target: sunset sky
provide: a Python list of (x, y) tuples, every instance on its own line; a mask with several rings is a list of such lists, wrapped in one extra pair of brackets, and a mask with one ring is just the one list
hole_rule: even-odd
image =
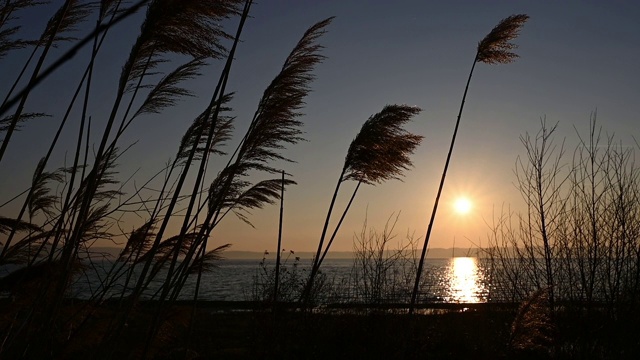
[[(598, 124), (625, 146), (635, 146), (640, 118), (640, 3), (631, 1), (443, 1), (264, 0), (254, 5), (239, 46), (227, 89), (237, 93), (233, 102), (237, 136), (244, 133), (261, 95), (305, 30), (320, 19), (337, 16), (320, 40), (326, 60), (317, 67), (303, 118), (306, 141), (291, 147), (284, 153), (297, 163), (280, 164), (298, 184), (285, 193), (283, 245), (286, 250), (309, 251), (316, 249), (326, 212), (349, 145), (364, 121), (388, 104), (410, 104), (424, 109), (408, 128), (425, 139), (412, 158), (414, 167), (403, 180), (362, 187), (332, 249), (351, 251), (354, 233), (359, 232), (366, 218), (369, 227), (382, 230), (388, 218), (400, 214), (395, 230), (399, 242), (409, 233), (423, 239), (444, 164), (464, 86), (479, 41), (505, 16), (521, 13), (531, 16), (516, 41), (520, 58), (510, 65), (476, 65), (430, 245), (439, 247), (469, 247), (486, 243), (488, 224), (501, 209), (521, 210), (522, 200), (513, 183), (516, 158), (525, 153), (519, 135), (538, 132), (541, 117), (551, 124), (559, 122), (557, 142), (565, 140), (569, 155), (578, 140), (575, 132), (587, 133), (591, 114), (597, 109)], [(180, 138), (195, 116), (204, 109), (215, 86), (221, 62), (215, 62), (201, 76), (186, 85), (198, 95), (157, 116), (141, 117), (121, 142), (123, 148), (137, 141), (120, 162), (120, 176), (123, 180), (135, 174), (136, 184), (143, 183), (175, 155)], [(39, 158), (43, 156), (58, 122), (45, 118), (26, 124), (9, 145), (7, 157), (0, 165), (0, 204), (26, 189)], [(99, 60), (91, 114), (97, 128), (111, 106), (120, 70), (138, 31), (143, 11), (112, 32)], [(214, 233), (213, 244), (233, 243), (232, 250), (274, 250), (277, 242), (279, 206), (275, 205), (252, 213), (253, 228), (230, 216)], [(28, 111), (47, 112), (59, 119), (81, 74), (73, 60), (47, 80), (27, 103)], [(29, 53), (23, 50), (0, 60), (0, 93), (5, 94)], [(24, 34), (38, 36), (54, 7), (23, 14)], [(52, 164), (62, 166), (73, 150), (73, 128), (64, 135), (70, 145), (60, 148)], [(336, 221), (356, 184), (344, 185), (334, 215)], [(466, 215), (454, 211), (454, 204), (460, 195), (469, 199), (473, 206)], [(133, 217), (121, 227), (127, 231), (143, 222)], [(0, 216), (12, 216), (14, 204), (0, 208)], [(232, 19), (228, 32), (234, 32), (237, 19)]]

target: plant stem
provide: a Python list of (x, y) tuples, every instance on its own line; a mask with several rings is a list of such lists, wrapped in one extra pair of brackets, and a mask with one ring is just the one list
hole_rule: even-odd
[(285, 182), (285, 172), (286, 171), (282, 170), (282, 176), (280, 205), (279, 226), (278, 238), (276, 258), (275, 276), (274, 287), (274, 298), (273, 296), (274, 307), (278, 300), (279, 271), (280, 270), (281, 252), (281, 245), (282, 235), (283, 215), (284, 194)]
[[(32, 86), (36, 81), (40, 70), (46, 58), (48, 53), (54, 42), (56, 36), (65, 16), (61, 15), (51, 33), (37, 63), (27, 86), (28, 91), (19, 93), (19, 103), (17, 108), (6, 131), (4, 138), (0, 147), (0, 161), (1, 161), (14, 131), (21, 116)], [(63, 4), (63, 13), (65, 13), (71, 5), (70, 1), (68, 0)], [(9, 109), (12, 104), (8, 104), (5, 102), (2, 108), (3, 112)], [(18, 101), (18, 97), (16, 97), (16, 102)]]
[(444, 184), (447, 172), (455, 142), (465, 102), (469, 86), (478, 57), (477, 53), (471, 68), (462, 99), (454, 131), (440, 182), (427, 230), (417, 271), (409, 309), (409, 313), (413, 314), (419, 287), (421, 274), (423, 269), (427, 248), (434, 222), (440, 198)]
[(323, 247), (326, 234), (332, 211), (341, 185), (343, 181), (343, 177), (346, 171), (346, 165), (342, 170), (335, 188), (334, 192), (326, 217), (321, 237), (318, 245), (318, 249), (314, 258), (314, 261), (309, 278), (305, 288), (303, 292), (301, 300), (305, 303), (308, 301), (308, 297), (311, 291), (312, 286), (320, 264), (320, 258)]
[(100, 33), (130, 16), (147, 3), (150, 0), (140, 0), (140, 1), (118, 15), (111, 23), (102, 25), (93, 31), (75, 45), (42, 72), (22, 90), (8, 101), (3, 104), (0, 108), (0, 116), (1, 116), (20, 100), (24, 95), (28, 93), (61, 66), (65, 63), (73, 58), (81, 48), (93, 39), (95, 35)]
[(320, 266), (327, 254), (330, 248), (345, 217), (353, 202), (361, 184), (362, 184), (362, 181), (359, 181), (347, 205), (344, 210), (342, 215), (323, 253), (318, 264), (318, 268)]

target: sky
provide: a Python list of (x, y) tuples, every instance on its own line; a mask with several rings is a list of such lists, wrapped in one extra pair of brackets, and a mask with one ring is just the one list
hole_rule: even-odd
[[(429, 247), (482, 247), (494, 217), (504, 209), (521, 211), (523, 202), (514, 184), (516, 159), (525, 153), (519, 136), (537, 133), (542, 118), (552, 124), (558, 122), (556, 140), (571, 148), (577, 144), (577, 133), (586, 134), (592, 114), (597, 110), (597, 123), (624, 145), (633, 145), (640, 119), (640, 22), (640, 3), (633, 1), (448, 1), (263, 0), (254, 5), (237, 52), (227, 89), (237, 93), (231, 105), (237, 118), (235, 144), (248, 125), (259, 98), (305, 30), (315, 22), (336, 16), (320, 40), (326, 60), (317, 66), (302, 118), (305, 141), (290, 147), (283, 153), (296, 162), (279, 164), (298, 183), (285, 193), (283, 248), (298, 251), (315, 251), (331, 196), (350, 143), (365, 120), (388, 104), (407, 104), (424, 109), (407, 128), (425, 138), (412, 157), (414, 167), (400, 180), (361, 188), (333, 246), (333, 251), (351, 251), (355, 234), (359, 234), (365, 221), (370, 229), (383, 230), (388, 220), (397, 218), (394, 243), (406, 242), (407, 236), (423, 241), (465, 84), (479, 41), (503, 18), (520, 12), (531, 16), (515, 41), (520, 58), (512, 64), (476, 65)], [(219, 61), (205, 70), (203, 75), (185, 85), (198, 95), (159, 115), (141, 118), (122, 139), (122, 146), (134, 144), (119, 163), (120, 177), (140, 184), (159, 171), (175, 153), (183, 132), (208, 103), (220, 70)], [(54, 117), (29, 123), (12, 140), (0, 169), (0, 204), (26, 188), (38, 159), (42, 157), (69, 99), (70, 90), (80, 77), (78, 62), (71, 61), (44, 82), (27, 103), (28, 110), (51, 113)], [(121, 67), (142, 21), (142, 13), (120, 25), (110, 35), (98, 64), (91, 113), (96, 129), (111, 106)], [(230, 216), (214, 231), (211, 246), (232, 242), (232, 250), (273, 251), (277, 242), (279, 207), (275, 205), (251, 213), (253, 228)], [(19, 51), (0, 61), (0, 93), (5, 94), (29, 52)], [(37, 36), (53, 10), (52, 6), (25, 13), (21, 19), (24, 34)], [(68, 161), (73, 145), (72, 130), (62, 135), (69, 146), (60, 148), (53, 160), (57, 167)], [(346, 183), (340, 193), (334, 217), (336, 221), (356, 184)], [(456, 214), (452, 205), (459, 196), (466, 196), (474, 205), (467, 215)], [(0, 216), (10, 216), (16, 208), (13, 204), (0, 208)], [(129, 230), (143, 221), (132, 217), (122, 227)], [(230, 20), (228, 31), (233, 32), (237, 19)]]

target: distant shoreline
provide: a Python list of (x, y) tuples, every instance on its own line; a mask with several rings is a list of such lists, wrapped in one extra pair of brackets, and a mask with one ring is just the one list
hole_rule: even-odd
[[(480, 249), (476, 248), (460, 248), (456, 247), (455, 249), (451, 248), (437, 248), (429, 249), (427, 255), (427, 259), (444, 259), (454, 257), (476, 257)], [(244, 251), (230, 250), (224, 252), (222, 255), (223, 258), (236, 260), (243, 259), (262, 259), (265, 255), (264, 251)], [(292, 259), (298, 257), (303, 260), (312, 259), (316, 253), (305, 251), (291, 253), (287, 249), (282, 256)], [(327, 253), (327, 259), (354, 259), (354, 251), (336, 251)], [(99, 253), (105, 254), (112, 257), (117, 257), (122, 248), (112, 247), (95, 247), (92, 249)], [(275, 251), (268, 251), (267, 259), (275, 259)], [(419, 257), (419, 252), (415, 255)]]

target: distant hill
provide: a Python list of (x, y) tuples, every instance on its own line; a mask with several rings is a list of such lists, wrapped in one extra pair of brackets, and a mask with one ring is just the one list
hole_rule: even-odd
[[(478, 248), (434, 248), (432, 249), (428, 249), (427, 258), (435, 259), (440, 258), (449, 258), (453, 256), (460, 257), (468, 256), (473, 257), (477, 256)], [(224, 251), (224, 257), (230, 259), (262, 259), (264, 252), (238, 251)], [(327, 258), (338, 259), (349, 259), (354, 257), (354, 253), (350, 251), (344, 251), (342, 252), (330, 252), (327, 254)], [(302, 259), (311, 259), (316, 254), (313, 252), (296, 252), (290, 256), (300, 257)], [(275, 253), (270, 253), (267, 258), (275, 258)], [(421, 250), (418, 251), (418, 257)]]
[[(434, 248), (428, 250), (427, 258), (449, 258), (453, 256), (460, 257), (469, 256), (473, 257), (476, 256), (478, 249), (474, 248)], [(225, 251), (222, 257), (229, 259), (262, 259), (264, 255), (264, 252), (251, 251)], [(121, 250), (121, 248), (113, 247), (93, 247), (92, 251), (108, 257), (117, 257)], [(337, 259), (348, 259), (354, 257), (353, 252), (347, 251), (339, 251), (335, 252), (329, 252), (326, 258)], [(312, 259), (315, 254), (314, 252), (296, 252), (290, 255), (293, 259), (294, 256), (303, 259)], [(269, 252), (271, 253), (266, 257), (272, 259), (275, 257), (275, 252)], [(287, 256), (289, 253), (287, 250)]]

